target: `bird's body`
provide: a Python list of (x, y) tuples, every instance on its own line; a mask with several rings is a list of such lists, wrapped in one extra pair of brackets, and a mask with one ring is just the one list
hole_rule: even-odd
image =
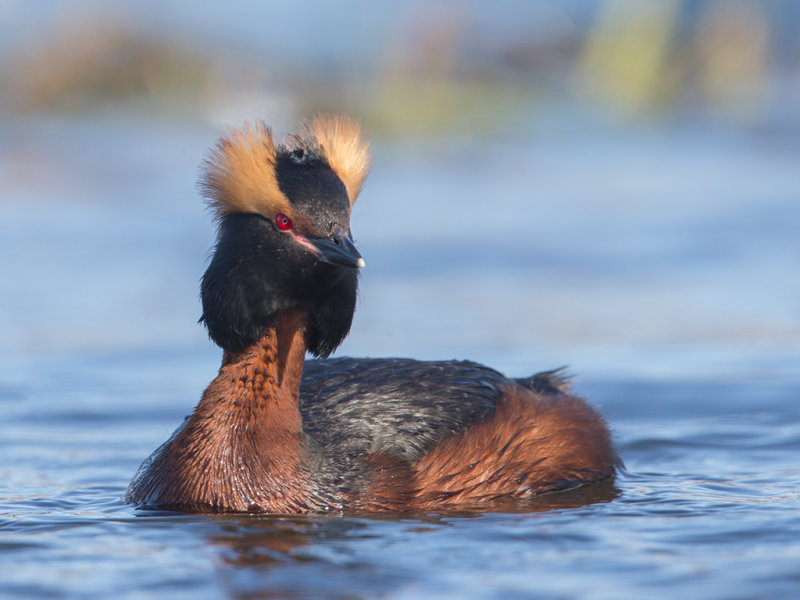
[(470, 362), (425, 362), (406, 359), (334, 359), (305, 361), (306, 350), (326, 357), (347, 335), (355, 306), (357, 270), (364, 263), (349, 237), (349, 212), (368, 170), (368, 152), (355, 125), (343, 119), (318, 119), (306, 125), (286, 146), (275, 147), (265, 126), (239, 131), (222, 140), (208, 163), (204, 183), (221, 222), (216, 252), (202, 283), (204, 318), (212, 338), (224, 349), (223, 365), (191, 416), (142, 466), (128, 489), (127, 501), (146, 507), (203, 512), (264, 512), (295, 513), (337, 510), (427, 510), (441, 506), (484, 503), (497, 498), (522, 498), (611, 478), (619, 462), (603, 419), (582, 400), (564, 392), (558, 376), (545, 373), (526, 380), (512, 380), (489, 368)]

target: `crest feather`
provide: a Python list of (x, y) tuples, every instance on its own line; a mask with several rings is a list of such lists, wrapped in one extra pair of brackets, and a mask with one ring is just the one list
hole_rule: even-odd
[(278, 154), (301, 149), (305, 154), (324, 160), (344, 184), (351, 206), (358, 196), (371, 166), (370, 143), (364, 138), (357, 122), (344, 116), (319, 116), (302, 124), (294, 134), (289, 135), (281, 146), (276, 146), (271, 129), (262, 121), (231, 130), (221, 137), (204, 161), (200, 178), (200, 186), (218, 220), (232, 213), (256, 213), (271, 218), (280, 212), (295, 218), (294, 211), (286, 195), (280, 190), (275, 171)]
[(291, 135), (286, 144), (289, 148), (301, 148), (310, 153), (323, 157), (345, 186), (351, 206), (358, 196), (369, 172), (372, 160), (369, 141), (365, 139), (357, 122), (345, 116), (339, 116), (319, 116), (303, 123), (295, 134)]
[(289, 201), (280, 189), (275, 175), (276, 149), (271, 130), (262, 120), (253, 125), (245, 124), (241, 129), (233, 129), (221, 138), (204, 161), (199, 185), (218, 219), (233, 213), (258, 213), (270, 218), (279, 212), (291, 214)]

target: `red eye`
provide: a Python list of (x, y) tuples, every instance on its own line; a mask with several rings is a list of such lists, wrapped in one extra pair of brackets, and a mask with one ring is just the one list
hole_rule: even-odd
[(293, 225), (291, 220), (285, 215), (281, 213), (277, 213), (275, 220), (276, 224), (279, 229), (285, 231), (291, 229)]

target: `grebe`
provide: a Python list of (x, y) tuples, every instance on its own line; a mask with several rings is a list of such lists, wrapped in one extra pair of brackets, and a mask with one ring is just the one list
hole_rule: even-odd
[[(206, 160), (200, 182), (219, 223), (215, 252), (201, 284), (203, 319), (212, 340), (223, 349), (222, 366), (191, 415), (142, 465), (128, 488), (126, 501), (143, 507), (194, 512), (252, 512), (299, 513), (337, 510), (424, 510), (510, 498), (523, 498), (612, 478), (619, 461), (603, 418), (582, 400), (566, 393), (558, 372), (545, 372), (526, 379), (509, 379), (492, 369), (472, 362), (425, 362), (406, 359), (327, 359), (349, 332), (355, 308), (358, 269), (365, 265), (351, 238), (350, 213), (372, 162), (369, 147), (356, 123), (344, 117), (319, 117), (305, 123), (278, 146), (266, 124), (247, 125), (222, 137)], [(323, 359), (305, 361), (306, 351)]]

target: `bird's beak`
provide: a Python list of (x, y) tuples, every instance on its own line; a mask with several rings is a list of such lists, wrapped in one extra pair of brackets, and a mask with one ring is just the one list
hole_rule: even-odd
[(340, 266), (355, 268), (364, 268), (365, 262), (353, 243), (345, 233), (341, 232), (336, 232), (329, 237), (309, 238), (305, 239), (307, 247), (312, 250), (320, 261)]

